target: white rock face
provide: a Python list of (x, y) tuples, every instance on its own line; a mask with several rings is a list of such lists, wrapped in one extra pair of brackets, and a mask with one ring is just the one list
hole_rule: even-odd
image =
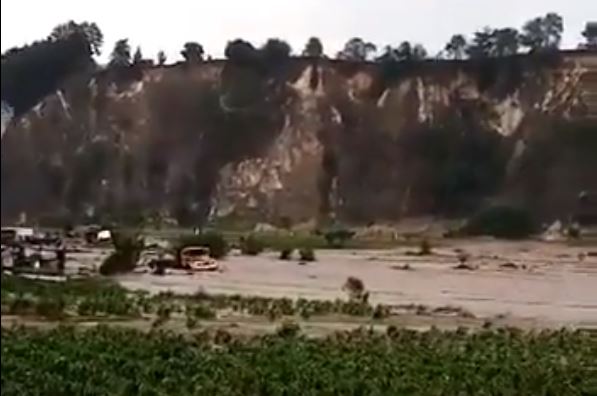
[(14, 115), (14, 112), (12, 108), (7, 102), (3, 101), (1, 103), (1, 136), (2, 138), (4, 134), (8, 125), (12, 119)]

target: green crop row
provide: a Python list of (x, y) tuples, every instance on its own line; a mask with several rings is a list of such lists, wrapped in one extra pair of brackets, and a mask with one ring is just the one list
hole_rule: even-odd
[(161, 332), (146, 332), (100, 327), (84, 331), (71, 328), (59, 328), (49, 331), (15, 328), (2, 330), (2, 395), (269, 395), (273, 396), (372, 395), (597, 395), (596, 371), (597, 340), (587, 333), (566, 331), (529, 333), (512, 330), (476, 333), (431, 331), (423, 333), (392, 328), (385, 335), (364, 330), (347, 333), (338, 333), (325, 339), (307, 339), (288, 326), (276, 335), (251, 338), (236, 338), (220, 330), (211, 336), (201, 333), (192, 338)]
[[(332, 301), (265, 297), (234, 295), (214, 295), (198, 292), (193, 295), (179, 295), (169, 292), (153, 295), (143, 292), (131, 292), (110, 281), (94, 279), (82, 280), (69, 280), (62, 282), (35, 280), (12, 276), (2, 275), (2, 313), (14, 315), (33, 315), (53, 319), (59, 319), (70, 316), (94, 317), (99, 316), (137, 317), (145, 315), (153, 315), (159, 312), (195, 312), (199, 309), (208, 310), (214, 314), (199, 315), (203, 319), (215, 316), (216, 311), (225, 309), (254, 316), (264, 316), (273, 320), (286, 316), (300, 316), (303, 320), (315, 316), (335, 314), (382, 319), (390, 315), (391, 307), (383, 305), (372, 306), (366, 300), (338, 299)], [(412, 306), (412, 310), (421, 311), (419, 307)]]

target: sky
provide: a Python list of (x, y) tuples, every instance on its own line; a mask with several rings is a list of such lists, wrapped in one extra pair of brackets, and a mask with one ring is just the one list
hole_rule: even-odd
[(430, 54), (438, 53), (454, 33), (470, 34), (486, 26), (520, 28), (525, 21), (548, 12), (557, 12), (564, 18), (565, 30), (563, 41), (563, 48), (575, 48), (582, 39), (581, 32), (588, 20), (597, 20), (597, 0), (305, 0), (196, 0), (192, 1), (172, 0), (163, 1), (113, 0), (92, 1), (78, 0), (2, 0), (1, 4), (1, 51), (46, 37), (55, 25), (70, 20), (96, 22), (104, 34), (105, 44), (99, 61), (105, 61), (117, 39), (128, 38), (132, 47), (140, 46), (145, 57), (153, 59), (159, 50), (164, 50), (170, 61), (179, 59), (181, 46), (188, 41), (197, 41), (203, 45), (207, 54), (221, 58), (227, 41), (240, 37), (260, 46), (269, 37), (281, 38), (289, 42), (296, 53), (301, 51), (310, 36), (320, 37), (327, 55), (334, 55), (351, 37), (361, 37), (376, 44), (380, 49), (387, 45), (396, 45), (405, 40), (424, 44)]

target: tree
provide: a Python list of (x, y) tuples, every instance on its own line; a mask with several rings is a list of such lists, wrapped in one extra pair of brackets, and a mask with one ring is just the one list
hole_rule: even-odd
[(100, 55), (103, 42), (103, 34), (96, 23), (90, 22), (75, 23), (75, 22), (71, 20), (69, 21), (58, 25), (53, 29), (48, 38), (53, 41), (63, 39), (75, 33), (80, 33), (87, 39), (92, 51), (96, 55)]
[(470, 58), (483, 58), (491, 56), (493, 47), (493, 30), (488, 27), (486, 27), (482, 30), (474, 33), (474, 36), (472, 42), (468, 47), (466, 51)]
[(587, 23), (586, 27), (582, 34), (585, 38), (586, 42), (581, 46), (588, 49), (597, 49), (597, 22), (593, 22), (591, 23)]
[(416, 61), (424, 59), (427, 57), (427, 52), (425, 48), (420, 44), (411, 45), (411, 43), (407, 41), (403, 41), (396, 49), (390, 46), (386, 46), (384, 52), (381, 56), (376, 59), (378, 61)]
[(136, 50), (133, 56), (133, 64), (137, 64), (141, 62), (143, 59), (143, 57), (140, 46), (137, 46)]
[(286, 42), (282, 40), (274, 38), (272, 38), (267, 40), (267, 41), (261, 49), (262, 55), (266, 62), (271, 62), (275, 63), (286, 59), (290, 56), (291, 50), (290, 45)]
[(520, 36), (517, 30), (512, 28), (492, 29), (487, 27), (480, 31), (475, 33), (473, 40), (466, 50), (467, 54), (472, 58), (499, 57), (513, 55), (517, 53), (520, 45)]
[(464, 59), (466, 55), (467, 41), (465, 37), (461, 34), (457, 34), (452, 36), (452, 37), (445, 47), (445, 51), (449, 58), (454, 59)]
[(352, 38), (345, 44), (344, 49), (337, 54), (337, 58), (343, 60), (364, 61), (368, 59), (370, 55), (374, 54), (378, 48), (374, 44), (370, 42), (366, 42), (360, 38)]
[(427, 51), (422, 44), (415, 44), (411, 51), (410, 58), (412, 60), (422, 60), (426, 58), (428, 54)]
[(544, 50), (551, 50), (559, 48), (563, 31), (563, 20), (561, 16), (555, 13), (549, 13), (542, 17), (537, 17), (527, 22), (523, 27), (523, 32), (521, 36), (521, 43), (532, 52)]
[(492, 55), (497, 57), (513, 55), (517, 54), (519, 49), (520, 43), (520, 36), (517, 30), (512, 28), (504, 28), (502, 29), (498, 29), (493, 31), (493, 42)]
[(303, 51), (303, 55), (305, 56), (312, 57), (321, 57), (323, 54), (323, 46), (319, 38), (315, 37), (311, 37), (308, 41)]
[(241, 39), (236, 39), (227, 43), (225, 51), (225, 56), (230, 60), (234, 62), (241, 63), (251, 63), (255, 61), (258, 57), (258, 52), (251, 43), (248, 42)]
[(127, 39), (121, 39), (116, 42), (113, 50), (111, 54), (109, 64), (110, 66), (125, 67), (131, 65), (131, 49)]
[(157, 59), (158, 65), (163, 66), (166, 62), (166, 56), (164, 52), (165, 51), (160, 50), (157, 54)]
[(181, 53), (186, 62), (191, 63), (199, 63), (203, 60), (204, 50), (201, 44), (194, 42), (188, 42), (184, 44), (184, 47)]

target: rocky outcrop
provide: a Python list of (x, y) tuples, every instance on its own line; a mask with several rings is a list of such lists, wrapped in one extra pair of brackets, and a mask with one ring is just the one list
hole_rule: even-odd
[(31, 217), (57, 217), (108, 216), (124, 220), (157, 212), (191, 224), (210, 218), (300, 222), (333, 216), (349, 222), (395, 221), (412, 215), (463, 215), (490, 201), (509, 201), (526, 206), (544, 219), (564, 216), (575, 206), (579, 190), (597, 190), (597, 128), (594, 77), (597, 70), (597, 53), (579, 52), (474, 61), (432, 61), (408, 64), (367, 64), (300, 58), (269, 65), (217, 61), (194, 65), (181, 64), (167, 67), (134, 66), (126, 70), (106, 70), (99, 73), (80, 74), (8, 128), (2, 143), (2, 219), (10, 219), (25, 211)]

